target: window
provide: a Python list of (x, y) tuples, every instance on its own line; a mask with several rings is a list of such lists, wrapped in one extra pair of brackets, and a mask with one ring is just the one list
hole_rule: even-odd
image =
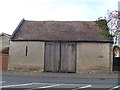
[(28, 54), (28, 47), (26, 45), (26, 57)]

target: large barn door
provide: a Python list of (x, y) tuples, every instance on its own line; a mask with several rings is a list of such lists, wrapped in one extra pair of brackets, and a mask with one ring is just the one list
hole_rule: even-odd
[(72, 43), (61, 43), (61, 70), (59, 71), (64, 72), (76, 72), (76, 44)]
[(45, 70), (43, 71), (48, 72), (76, 72), (76, 44), (72, 43), (62, 43), (50, 42), (46, 42), (45, 47), (45, 64), (44, 68)]
[(59, 66), (60, 56), (59, 58), (60, 54), (60, 43), (46, 42), (45, 47), (45, 65), (44, 66), (45, 72), (58, 72), (59, 70)]

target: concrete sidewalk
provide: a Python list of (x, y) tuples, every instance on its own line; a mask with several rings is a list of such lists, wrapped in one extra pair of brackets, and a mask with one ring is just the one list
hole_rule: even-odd
[(6, 72), (2, 72), (1, 76), (22, 76), (20, 77), (24, 76), (29, 77), (27, 76), (31, 77), (35, 77), (46, 78), (73, 78), (88, 79), (120, 79), (120, 74), (106, 74), (102, 73), (98, 74), (94, 73), (96, 74), (90, 73), (46, 73), (44, 72), (31, 74), (29, 73), (24, 74), (26, 73), (20, 73)]

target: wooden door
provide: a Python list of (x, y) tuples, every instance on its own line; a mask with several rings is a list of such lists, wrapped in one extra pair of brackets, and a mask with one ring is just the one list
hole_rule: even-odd
[(58, 72), (59, 70), (59, 66), (60, 56), (59, 58), (60, 54), (60, 51), (59, 53), (60, 49), (60, 43), (46, 42), (45, 45), (45, 65), (44, 66), (45, 72)]
[(76, 44), (74, 43), (61, 43), (61, 70), (59, 71), (64, 72), (76, 72)]
[(46, 42), (45, 45), (45, 63), (44, 68), (45, 70), (43, 71), (48, 72), (76, 72), (76, 44), (74, 43), (66, 43), (50, 42)]

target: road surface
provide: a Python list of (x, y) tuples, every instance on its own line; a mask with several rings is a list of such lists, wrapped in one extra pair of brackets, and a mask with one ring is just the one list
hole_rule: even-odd
[(0, 88), (2, 88), (2, 90), (11, 90), (9, 89), (14, 90), (12, 89), (16, 90), (16, 88), (20, 90), (120, 90), (120, 86), (118, 82), (119, 80), (115, 78), (108, 79), (106, 78), (107, 79), (103, 78), (105, 79), (95, 78), (68, 78), (62, 77), (64, 78), (60, 77), (61, 78), (53, 77), (54, 78), (50, 77), (44, 77), (36, 76), (32, 75), (34, 76), (30, 76), (24, 75), (26, 76), (15, 75), (17, 76), (13, 75), (14, 76), (10, 75), (3, 75), (2, 77), (2, 81), (0, 83), (2, 84)]

